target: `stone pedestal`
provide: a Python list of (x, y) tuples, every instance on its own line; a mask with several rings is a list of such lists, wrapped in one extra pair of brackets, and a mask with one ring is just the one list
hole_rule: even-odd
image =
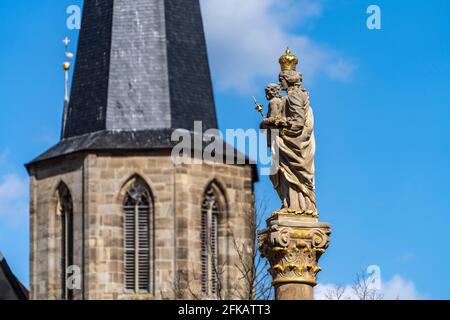
[(273, 279), (273, 286), (275, 287), (277, 300), (309, 300), (313, 299), (313, 289), (316, 284), (316, 275), (321, 270), (318, 265), (318, 261), (320, 257), (325, 251), (329, 244), (331, 231), (330, 225), (326, 223), (319, 223), (317, 217), (313, 215), (301, 215), (290, 213), (286, 213), (281, 211), (273, 213), (272, 217), (267, 220), (267, 228), (263, 230), (259, 233), (259, 247), (262, 255), (268, 259), (271, 267), (269, 270)]

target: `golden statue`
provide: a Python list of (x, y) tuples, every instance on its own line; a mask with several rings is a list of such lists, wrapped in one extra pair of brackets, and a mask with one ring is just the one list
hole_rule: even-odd
[[(331, 231), (330, 224), (319, 222), (316, 205), (314, 169), (315, 144), (314, 131), (314, 119), (308, 93), (302, 85), (302, 76), (296, 69), (299, 60), (288, 48), (285, 54), (280, 58), (281, 72), (279, 76), (279, 84), (271, 84), (266, 87), (266, 97), (269, 101), (269, 112), (261, 124), (262, 128), (268, 129), (268, 143), (272, 153), (272, 165), (270, 178), (282, 202), (282, 208), (272, 213), (271, 217), (267, 221), (267, 227), (258, 233), (258, 241), (261, 254), (269, 261), (270, 267), (269, 271), (272, 277), (277, 300), (306, 300), (313, 299), (313, 288), (317, 282), (317, 273), (321, 270), (317, 263), (329, 244)], [(287, 92), (283, 97), (281, 91)]]
[(281, 71), (279, 78), (281, 89), (287, 93), (283, 97), (276, 95), (276, 85), (272, 84), (266, 87), (266, 96), (270, 103), (268, 116), (263, 121), (260, 127), (272, 130), (279, 130), (279, 135), (269, 133), (270, 144), (273, 155), (276, 151), (279, 162), (270, 179), (282, 201), (281, 211), (296, 214), (317, 216), (315, 189), (314, 167), (315, 145), (313, 112), (310, 104), (308, 92), (302, 87), (302, 75), (295, 70), (299, 60), (288, 48), (285, 53), (280, 59)]

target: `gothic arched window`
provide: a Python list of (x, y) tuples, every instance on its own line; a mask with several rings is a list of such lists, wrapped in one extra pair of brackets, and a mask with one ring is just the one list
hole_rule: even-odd
[(153, 266), (152, 262), (153, 258), (153, 202), (148, 189), (144, 183), (139, 181), (134, 181), (126, 194), (123, 207), (124, 213), (124, 277), (125, 289), (137, 293), (152, 293), (153, 289)]
[(60, 250), (61, 264), (61, 298), (64, 300), (73, 300), (74, 296), (74, 288), (68, 285), (69, 267), (74, 266), (74, 252), (73, 229), (73, 204), (71, 195), (69, 190), (65, 184), (61, 183), (58, 187), (58, 217), (59, 215), (61, 230), (60, 228), (61, 241), (60, 245), (61, 251)]
[(201, 286), (203, 295), (208, 296), (217, 296), (219, 293), (220, 270), (219, 261), (219, 221), (221, 218), (223, 207), (223, 196), (217, 187), (212, 183), (206, 190), (203, 196), (201, 215)]

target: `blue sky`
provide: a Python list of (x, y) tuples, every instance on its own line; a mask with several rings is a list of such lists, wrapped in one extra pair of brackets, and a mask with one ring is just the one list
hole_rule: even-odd
[[(321, 260), (323, 271), (319, 276), (320, 283), (345, 285), (352, 282), (356, 273), (373, 264), (380, 266), (384, 282), (406, 296), (441, 299), (450, 297), (450, 254), (446, 247), (450, 240), (450, 91), (450, 31), (449, 22), (450, 2), (443, 0), (423, 1), (341, 0), (335, 1), (287, 0), (281, 4), (274, 0), (223, 1), (215, 0), (202, 0), (220, 128), (256, 128), (260, 119), (253, 109), (251, 96), (256, 95), (262, 102), (264, 85), (277, 79), (278, 65), (276, 61), (288, 44), (299, 56), (305, 84), (310, 93), (316, 120), (317, 152), (316, 160), (318, 204), (322, 220), (332, 223), (333, 231), (331, 246)], [(61, 65), (64, 59), (62, 40), (68, 33), (75, 45), (77, 33), (67, 31), (65, 25), (67, 5), (82, 3), (77, 0), (55, 0), (27, 1), (0, 2), (0, 248), (21, 280), (28, 284), (28, 196), (27, 175), (23, 165), (58, 141), (63, 103), (63, 76)], [(264, 199), (272, 211), (280, 205), (267, 176), (256, 187), (259, 199)], [(382, 14), (382, 31), (368, 30), (366, 26), (366, 9), (371, 4), (379, 4)]]

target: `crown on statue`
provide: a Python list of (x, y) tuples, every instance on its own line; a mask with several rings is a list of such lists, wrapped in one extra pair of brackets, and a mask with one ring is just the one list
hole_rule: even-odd
[(285, 53), (279, 60), (279, 62), (281, 66), (281, 70), (284, 71), (293, 70), (291, 71), (296, 71), (296, 67), (299, 62), (299, 61), (298, 57), (292, 54), (289, 48), (288, 47)]

